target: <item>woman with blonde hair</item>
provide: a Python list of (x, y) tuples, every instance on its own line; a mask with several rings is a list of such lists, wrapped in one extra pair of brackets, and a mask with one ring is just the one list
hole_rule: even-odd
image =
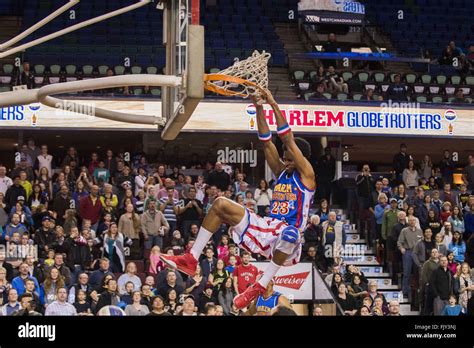
[(7, 270), (4, 267), (0, 266), (0, 307), (8, 302), (8, 292), (11, 288), (11, 285), (6, 278), (7, 274)]
[(463, 308), (463, 312), (466, 313), (468, 303), (472, 296), (472, 292), (474, 289), (474, 285), (471, 276), (471, 269), (468, 263), (463, 262), (460, 268), (460, 273), (457, 280), (459, 283), (459, 303)]
[(142, 251), (140, 247), (141, 218), (135, 213), (133, 204), (130, 203), (125, 206), (125, 213), (120, 216), (118, 227), (118, 231), (124, 235), (132, 240), (132, 244), (130, 248), (130, 259), (140, 259), (143, 257), (141, 255)]

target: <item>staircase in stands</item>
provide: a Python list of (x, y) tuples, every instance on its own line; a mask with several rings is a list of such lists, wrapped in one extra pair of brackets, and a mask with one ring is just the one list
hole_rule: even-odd
[(400, 313), (403, 315), (419, 315), (419, 312), (411, 311), (411, 305), (406, 297), (404, 299), (400, 284), (393, 284), (391, 278), (382, 264), (377, 261), (374, 250), (367, 247), (366, 241), (357, 230), (355, 224), (351, 223), (346, 212), (342, 209), (334, 209), (337, 215), (338, 219), (344, 223), (347, 237), (345, 251), (343, 255), (344, 265), (352, 264), (358, 267), (364, 274), (369, 281), (374, 280), (377, 282), (379, 291), (384, 295), (389, 303), (392, 299), (400, 302)]

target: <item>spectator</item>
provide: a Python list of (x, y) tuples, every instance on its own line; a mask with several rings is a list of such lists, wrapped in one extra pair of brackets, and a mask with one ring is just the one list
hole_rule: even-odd
[(315, 214), (319, 216), (320, 218), (320, 225), (328, 219), (329, 211), (330, 211), (328, 202), (326, 199), (322, 199), (319, 205), (319, 207), (316, 211)]
[(167, 197), (160, 198), (160, 203), (159, 210), (163, 213), (165, 218), (168, 222), (169, 226), (169, 231), (174, 232), (177, 226), (177, 216), (179, 213), (180, 209), (178, 205), (181, 204), (177, 198), (174, 198), (174, 193), (175, 191), (173, 187), (167, 187), (166, 189), (167, 193)]
[(459, 282), (458, 288), (459, 286), (459, 303), (462, 307), (462, 312), (466, 314), (467, 310), (468, 304), (472, 297), (472, 293), (474, 290), (474, 286), (473, 281), (471, 275), (471, 269), (468, 263), (464, 262), (461, 265), (459, 277), (455, 280)]
[(448, 65), (452, 66), (453, 60), (453, 52), (451, 47), (449, 46), (451, 45), (447, 45), (445, 49), (443, 51), (439, 60), (438, 59), (440, 65)]
[(139, 291), (134, 291), (133, 294), (133, 303), (126, 306), (125, 310), (125, 314), (129, 316), (144, 316), (148, 315), (150, 311), (146, 305), (141, 304), (141, 292)]
[(158, 295), (153, 298), (152, 305), (152, 311), (148, 314), (146, 315), (151, 316), (171, 316), (171, 314), (165, 310), (165, 302), (163, 297), (159, 295)]
[(45, 267), (45, 271), (48, 272), (50, 268), (55, 268), (57, 269), (64, 279), (65, 285), (68, 287), (72, 285), (72, 281), (71, 272), (69, 268), (64, 262), (64, 258), (63, 254), (59, 253), (56, 253), (54, 257), (54, 262), (52, 266), (51, 267)]
[(82, 316), (92, 316), (91, 304), (90, 303), (87, 299), (87, 292), (83, 290), (78, 290), (76, 301), (72, 305), (76, 308), (77, 314), (77, 315)]
[(135, 289), (139, 289), (141, 287), (142, 283), (140, 278), (136, 275), (137, 273), (137, 267), (135, 263), (133, 262), (129, 262), (126, 267), (126, 272), (119, 277), (117, 281), (118, 289), (120, 295), (122, 295), (126, 293), (125, 288), (125, 284), (129, 282), (133, 283)]
[(419, 177), (418, 172), (415, 168), (414, 162), (413, 160), (409, 160), (407, 168), (404, 169), (402, 175), (405, 186), (410, 189), (414, 189), (418, 185), (418, 181)]
[(98, 291), (102, 285), (103, 281), (106, 276), (113, 276), (113, 275), (109, 270), (110, 266), (110, 262), (108, 258), (104, 257), (100, 259), (99, 264), (99, 269), (96, 270), (91, 273), (89, 279), (89, 284), (92, 290), (94, 290)]
[(33, 295), (28, 293), (24, 293), (24, 294), (20, 296), (20, 310), (13, 313), (12, 315), (15, 316), (42, 316), (42, 314), (41, 313), (36, 311), (35, 300)]
[(440, 314), (442, 316), (458, 316), (462, 314), (463, 307), (461, 305), (457, 304), (456, 303), (456, 296), (454, 295), (450, 295), (449, 298), (448, 305), (447, 303)]
[(433, 273), (432, 277), (430, 281), (432, 291), (434, 299), (434, 315), (440, 315), (443, 309), (448, 302), (449, 297), (453, 290), (454, 279), (452, 274), (448, 267), (448, 261), (447, 257), (440, 257), (439, 266)]
[(207, 181), (210, 186), (214, 185), (221, 190), (224, 191), (227, 189), (230, 184), (230, 176), (223, 169), (222, 163), (220, 162), (216, 162), (215, 167), (215, 168), (209, 175), (208, 181)]
[(13, 313), (20, 310), (20, 304), (18, 301), (18, 294), (17, 289), (13, 288), (9, 290), (8, 295), (8, 302), (1, 307), (0, 308), (0, 316), (9, 316), (13, 315)]
[(144, 235), (145, 241), (145, 249), (151, 249), (157, 245), (160, 249), (163, 248), (163, 237), (167, 235), (170, 227), (162, 212), (156, 209), (156, 200), (153, 196), (149, 201), (147, 209), (141, 216), (141, 230)]
[(342, 92), (344, 93), (348, 93), (348, 84), (344, 81), (343, 77), (338, 75), (334, 68), (334, 66), (329, 66), (328, 70), (326, 74), (326, 84), (330, 93), (338, 93)]
[(134, 211), (133, 204), (127, 204), (125, 213), (120, 217), (118, 225), (118, 232), (131, 241), (130, 248), (130, 259), (138, 259), (142, 258), (142, 252), (140, 248), (140, 243), (141, 223), (140, 218)]
[(77, 295), (79, 291), (83, 291), (85, 292), (87, 301), (89, 301), (89, 297), (91, 292), (92, 292), (92, 289), (88, 282), (89, 282), (89, 277), (87, 273), (82, 273), (78, 275), (78, 282), (76, 283), (70, 288), (68, 298), (68, 302), (72, 304), (74, 304), (77, 300)]
[(233, 276), (235, 293), (239, 294), (245, 291), (245, 290), (249, 285), (254, 283), (256, 279), (258, 274), (258, 270), (255, 266), (250, 263), (251, 254), (245, 250), (242, 254), (241, 264), (234, 269)]
[(205, 251), (205, 257), (201, 262), (200, 264), (203, 272), (203, 276), (207, 279), (212, 272), (214, 272), (217, 263), (217, 259), (214, 256), (214, 252), (212, 248), (206, 248)]
[(375, 303), (375, 301), (377, 298), (381, 298), (382, 300), (383, 305), (385, 305), (386, 307), (387, 302), (385, 297), (382, 293), (378, 291), (378, 286), (376, 281), (375, 280), (371, 280), (368, 285), (368, 292), (367, 296), (371, 299), (372, 305), (372, 307)]
[(420, 169), (419, 174), (421, 178), (424, 178), (428, 180), (432, 175), (433, 177), (433, 164), (431, 159), (429, 155), (425, 155), (420, 165)]
[(219, 289), (220, 289), (221, 285), (226, 279), (230, 277), (230, 273), (229, 272), (225, 270), (225, 265), (223, 260), (219, 259), (216, 263), (215, 270), (210, 274), (209, 275), (208, 279), (208, 283), (212, 284), (214, 288), (214, 292), (216, 295)]
[[(472, 191), (473, 189), (474, 191), (474, 156), (469, 156), (468, 163), (468, 164), (464, 169), (462, 176), (464, 182), (467, 186), (467, 189)], [(1, 186), (1, 167), (0, 169), (0, 188)]]
[(461, 210), (464, 210), (467, 206), (469, 199), (470, 194), (467, 191), (467, 185), (465, 184), (461, 184), (460, 187), (460, 193), (458, 194), (457, 201), (459, 202), (459, 206)]
[(434, 234), (436, 234), (440, 232), (441, 228), (441, 224), (439, 218), (435, 209), (430, 209), (428, 213), (428, 218), (427, 223), (422, 227), (425, 228), (430, 228)]
[(455, 97), (451, 102), (454, 104), (462, 104), (466, 103), (466, 101), (464, 97), (463, 91), (461, 88), (457, 88), (455, 92)]
[(232, 310), (233, 300), (235, 296), (234, 290), (233, 287), (233, 281), (231, 277), (227, 277), (221, 284), (218, 293), (218, 303), (223, 307), (224, 315), (228, 316)]
[[(26, 197), (26, 192), (22, 185), (20, 183), (20, 175), (15, 175), (13, 178), (13, 184), (8, 187), (5, 194), (5, 200), (7, 211), (9, 211), (14, 207), (18, 200), (18, 197)], [(5, 179), (7, 182), (6, 186), (8, 186), (8, 180)]]
[(104, 232), (100, 239), (102, 240), (103, 248), (103, 254), (110, 262), (110, 268), (112, 272), (117, 273), (121, 273), (125, 268), (125, 247), (133, 244), (132, 240), (120, 232), (116, 223), (111, 223), (108, 230)]
[(346, 242), (346, 235), (341, 221), (337, 221), (337, 216), (335, 212), (330, 212), (327, 220), (322, 225), (322, 243), (324, 250), (324, 255), (326, 259), (326, 263), (328, 267), (331, 267), (334, 263), (335, 258), (339, 258), (344, 247)]
[(406, 144), (402, 143), (400, 146), (400, 152), (394, 156), (393, 161), (393, 165), (395, 172), (397, 176), (397, 180), (401, 181), (403, 172), (407, 167), (408, 169), (408, 164), (410, 160), (413, 160), (412, 156), (407, 154), (407, 148)]
[(399, 210), (397, 209), (398, 205), (398, 201), (394, 198), (390, 198), (390, 205), (384, 212), (382, 217), (381, 234), (382, 240), (386, 246), (388, 238), (390, 235), (394, 226), (398, 223), (398, 216)]
[(310, 222), (306, 228), (304, 232), (304, 239), (303, 250), (305, 251), (309, 250), (310, 247), (314, 247), (316, 252), (318, 248), (321, 253), (321, 250), (322, 227), (320, 224), (320, 220), (319, 216), (315, 214), (310, 217)]
[(118, 292), (118, 287), (117, 282), (114, 278), (107, 279), (107, 275), (105, 278), (104, 291), (100, 295), (99, 299), (95, 308), (96, 313), (100, 311), (103, 307), (108, 306), (118, 306), (120, 299)]
[(47, 274), (44, 282), (41, 288), (41, 295), (42, 293), (41, 303), (45, 305), (46, 308), (52, 303), (57, 300), (57, 289), (65, 287), (65, 283), (64, 278), (60, 273), (58, 269), (54, 267), (52, 267)]
[(461, 48), (456, 46), (456, 45), (454, 41), (450, 41), (449, 46), (451, 49), (453, 53), (453, 57), (456, 57), (460, 56), (464, 54)]
[(423, 239), (418, 241), (414, 246), (412, 253), (413, 261), (418, 270), (420, 270), (427, 259), (428, 260), (431, 256), (431, 252), (436, 246), (435, 242), (432, 238), (433, 234), (432, 230), (430, 228), (426, 228), (423, 233)]
[[(342, 49), (341, 48), (340, 44), (337, 42), (337, 38), (335, 33), (330, 33), (328, 36), (328, 40), (323, 46), (324, 53), (325, 52), (338, 52)], [(323, 60), (323, 63), (325, 67), (335, 66), (338, 63), (334, 60)]]
[(466, 241), (474, 232), (474, 204), (470, 204), (470, 211), (465, 214), (464, 217), (464, 221), (465, 231), (463, 235), (463, 237)]
[(453, 182), (453, 175), (456, 165), (452, 158), (452, 156), (449, 150), (445, 150), (444, 153), (443, 158), (440, 163), (439, 166), (441, 171), (442, 177), (443, 182), (452, 184)]
[(67, 292), (66, 288), (57, 288), (57, 299), (53, 302), (47, 307), (45, 312), (45, 316), (76, 316), (77, 312), (76, 308), (71, 304), (67, 302)]
[(380, 193), (378, 197), (378, 203), (375, 207), (374, 210), (374, 214), (376, 221), (376, 234), (375, 238), (380, 241), (382, 237), (382, 227), (384, 215), (384, 213), (390, 209), (390, 207), (387, 203), (388, 199), (385, 193)]
[(442, 255), (446, 256), (448, 251), (447, 247), (444, 242), (444, 237), (443, 232), (440, 232), (435, 235), (435, 247), (438, 251), (439, 254)]
[(397, 73), (394, 77), (394, 83), (390, 84), (386, 92), (387, 98), (389, 100), (391, 100), (395, 102), (406, 102), (408, 101), (407, 90), (407, 86), (403, 83), (401, 83), (401, 75)]
[(203, 212), (203, 206), (201, 202), (196, 198), (197, 191), (194, 187), (190, 187), (187, 196), (184, 200), (183, 207), (179, 209), (179, 215), (182, 226), (182, 230), (183, 234), (186, 239), (189, 237), (191, 225), (196, 224), (200, 225), (201, 216)]
[(98, 196), (99, 192), (99, 188), (97, 185), (93, 185), (91, 189), (90, 194), (86, 196), (81, 198), (80, 203), (80, 215), (82, 219), (90, 220), (92, 230), (96, 231), (98, 227), (101, 214), (102, 210), (102, 205)]
[(7, 176), (6, 173), (6, 167), (2, 165), (0, 165), (0, 194), (1, 194), (5, 195), (7, 191), (13, 184), (13, 183), (12, 179)]
[(6, 242), (10, 241), (14, 233), (18, 233), (18, 234), (22, 235), (26, 232), (27, 234), (27, 227), (23, 224), (20, 222), (20, 218), (19, 214), (15, 213), (12, 216), (11, 221), (5, 228), (3, 231), (2, 236), (2, 241)]
[(465, 258), (466, 247), (466, 243), (463, 241), (461, 233), (458, 231), (454, 231), (452, 240), (448, 247), (448, 250), (452, 251), (454, 256), (454, 261), (459, 264), (463, 263)]
[(175, 272), (171, 270), (168, 270), (166, 276), (166, 283), (162, 284), (161, 286), (159, 282), (157, 282), (158, 286), (157, 290), (158, 290), (159, 294), (165, 297), (171, 289), (175, 290), (178, 297), (179, 296), (184, 292), (184, 287), (177, 283), (177, 277)]
[(316, 165), (317, 180), (319, 189), (318, 191), (319, 193), (318, 198), (323, 199), (330, 200), (332, 180), (333, 182), (336, 170), (336, 163), (335, 159), (331, 154), (331, 148), (327, 147), (324, 150), (324, 155), (319, 158)]
[(433, 308), (433, 300), (432, 294), (430, 288), (430, 280), (432, 276), (434, 271), (439, 267), (438, 263), (439, 257), (444, 255), (439, 253), (437, 249), (433, 248), (430, 253), (430, 258), (423, 263), (420, 274), (420, 293), (419, 295), (421, 311), (419, 312), (423, 315), (431, 315)]
[(268, 184), (266, 180), (262, 179), (259, 183), (259, 187), (255, 190), (254, 198), (256, 201), (257, 207), (257, 211), (258, 215), (263, 216), (265, 216), (265, 209), (269, 207), (272, 197), (272, 191), (268, 186)]
[(35, 78), (34, 73), (30, 70), (30, 66), (29, 62), (25, 61), (22, 63), (23, 71), (18, 75), (18, 79), (16, 83), (18, 85), (25, 85), (28, 89), (32, 89), (36, 88)]
[(344, 315), (350, 316), (354, 316), (355, 315), (357, 311), (356, 304), (355, 300), (353, 296), (347, 292), (347, 288), (345, 284), (344, 283), (340, 283), (338, 287), (338, 292), (337, 299), (341, 307), (344, 312)]
[(409, 291), (409, 281), (412, 273), (413, 259), (412, 252), (415, 245), (422, 237), (423, 233), (420, 229), (416, 227), (416, 219), (411, 215), (408, 219), (408, 227), (401, 230), (399, 238), (397, 244), (399, 249), (402, 254), (403, 264), (403, 284), (402, 289), (404, 296), (408, 297)]

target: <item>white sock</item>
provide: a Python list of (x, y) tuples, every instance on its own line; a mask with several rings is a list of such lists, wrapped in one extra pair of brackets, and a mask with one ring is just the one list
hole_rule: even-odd
[(276, 274), (280, 268), (281, 266), (276, 264), (272, 261), (270, 261), (269, 265), (268, 265), (259, 281), (258, 282), (262, 287), (266, 288), (268, 284)]
[(202, 226), (201, 226), (197, 237), (190, 252), (194, 257), (197, 261), (199, 258), (203, 250), (214, 233), (210, 232)]

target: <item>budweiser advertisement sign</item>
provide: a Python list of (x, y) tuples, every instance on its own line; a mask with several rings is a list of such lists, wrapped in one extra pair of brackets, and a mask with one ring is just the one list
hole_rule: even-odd
[(274, 284), (277, 286), (285, 287), (299, 290), (306, 280), (310, 274), (310, 272), (305, 272), (301, 273), (293, 274), (282, 276), (276, 276), (274, 279)]
[[(273, 279), (274, 283), (274, 289), (284, 295), (291, 300), (298, 301), (305, 301), (313, 299), (313, 289), (315, 300), (326, 300), (332, 298), (323, 281), (318, 272), (315, 272), (314, 277), (314, 282), (313, 284), (312, 269), (312, 263), (300, 263), (295, 265), (280, 268), (280, 269)], [(259, 269), (259, 273), (263, 273), (269, 262), (257, 262), (253, 264)]]

